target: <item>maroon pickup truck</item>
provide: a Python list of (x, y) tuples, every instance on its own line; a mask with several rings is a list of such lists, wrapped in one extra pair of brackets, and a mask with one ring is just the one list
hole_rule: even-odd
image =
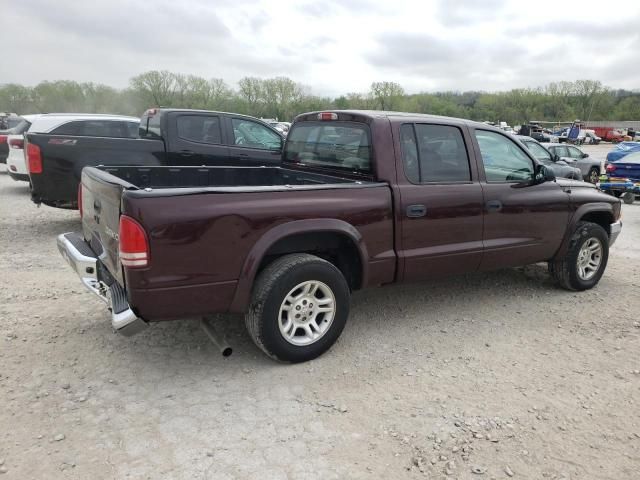
[(548, 262), (550, 271), (561, 286), (574, 291), (595, 287), (605, 270), (609, 249), (621, 230), (620, 202), (586, 182), (555, 178), (515, 137), (487, 125), (458, 119), (423, 115), (365, 111), (331, 111), (297, 116), (286, 140), (281, 167), (85, 167), (79, 197), (84, 232), (59, 235), (57, 246), (88, 288), (108, 302), (114, 329), (130, 335), (151, 322), (227, 312), (244, 312), (248, 331), (257, 345), (272, 358), (293, 362), (309, 360), (328, 350), (343, 331), (348, 315), (351, 291), (398, 282), (412, 282), (447, 275)]

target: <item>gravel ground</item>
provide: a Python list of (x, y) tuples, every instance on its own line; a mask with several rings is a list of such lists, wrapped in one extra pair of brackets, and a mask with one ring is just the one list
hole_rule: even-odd
[(79, 229), (78, 213), (34, 206), (28, 198), (28, 187), (0, 172), (0, 478), (31, 479), (398, 479), (429, 478), (634, 479), (640, 476), (640, 316), (640, 203), (623, 207), (624, 232), (612, 250), (609, 266), (598, 288), (586, 293), (571, 293), (555, 288), (542, 265), (360, 292), (354, 296), (352, 314), (343, 335), (331, 351), (316, 361), (290, 367), (267, 360), (252, 344), (239, 317), (223, 317), (234, 354), (224, 360), (193, 320), (157, 325), (130, 339), (112, 334), (105, 306), (85, 290), (55, 250), (55, 235)]

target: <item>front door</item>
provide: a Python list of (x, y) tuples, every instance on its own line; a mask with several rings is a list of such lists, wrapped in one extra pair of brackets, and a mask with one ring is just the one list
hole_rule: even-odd
[(561, 244), (569, 219), (569, 195), (555, 182), (532, 184), (535, 168), (535, 162), (520, 145), (506, 135), (495, 131), (475, 129), (474, 136), (476, 140), (477, 158), (481, 158), (481, 181), (484, 194), (484, 232), (483, 236), (484, 252), (480, 268), (484, 270), (523, 265), (548, 260), (552, 257)]
[(401, 200), (396, 212), (399, 227), (398, 250), (401, 273), (406, 281), (413, 281), (436, 277), (441, 274), (453, 274), (474, 271), (478, 268), (482, 254), (483, 197), (475, 165), (469, 161), (470, 141), (466, 128), (458, 125), (415, 123), (404, 123), (400, 128), (396, 146), (402, 153), (403, 171), (398, 173), (398, 192)]

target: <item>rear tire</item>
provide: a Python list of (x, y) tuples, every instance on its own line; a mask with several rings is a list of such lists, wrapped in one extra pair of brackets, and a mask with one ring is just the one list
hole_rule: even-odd
[(279, 258), (266, 267), (258, 276), (255, 283), (248, 313), (245, 316), (245, 324), (254, 343), (271, 358), (281, 361), (295, 363), (307, 361), (318, 357), (330, 348), (340, 336), (348, 318), (350, 296), (349, 287), (343, 275), (333, 264), (316, 256), (307, 254), (291, 254)]
[(599, 281), (603, 274), (607, 264), (609, 248), (609, 239), (607, 233), (600, 225), (589, 222), (578, 222), (575, 230), (571, 237), (568, 249), (565, 255), (549, 262), (549, 271), (559, 285), (568, 290), (581, 291), (593, 288)]
[(594, 184), (598, 183), (600, 175), (599, 173), (599, 169), (595, 168), (591, 168), (588, 174), (588, 181), (593, 184)]

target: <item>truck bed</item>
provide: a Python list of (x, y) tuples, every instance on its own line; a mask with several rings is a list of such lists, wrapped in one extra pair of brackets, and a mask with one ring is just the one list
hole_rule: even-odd
[[(368, 280), (375, 284), (387, 283), (393, 280), (395, 269), (391, 190), (386, 182), (365, 181), (278, 167), (87, 167), (82, 174), (83, 237), (115, 280), (127, 290), (129, 303), (141, 318), (174, 318), (203, 311), (225, 311), (229, 309), (243, 266), (252, 252), (275, 234), (303, 232), (321, 222), (325, 231), (347, 229), (353, 236), (368, 245), (367, 255), (363, 260), (369, 273)], [(149, 268), (123, 270), (119, 256), (119, 219), (122, 214), (132, 218), (147, 232), (151, 259)], [(189, 290), (189, 302), (175, 302), (172, 295)], [(314, 241), (324, 245), (323, 237), (319, 236)]]
[[(371, 182), (280, 167), (265, 167), (191, 166), (155, 166), (149, 167), (127, 166), (99, 166), (94, 169), (87, 169), (87, 174), (94, 177), (110, 183), (120, 183), (125, 180), (129, 189), (145, 189), (154, 191), (165, 189), (189, 189), (189, 194), (194, 193), (193, 189), (205, 188), (220, 191), (249, 191), (268, 190), (306, 186), (320, 186), (324, 188), (331, 186), (358, 186), (375, 184)], [(172, 190), (171, 195), (180, 193)], [(114, 180), (111, 176), (117, 177), (120, 181)]]

